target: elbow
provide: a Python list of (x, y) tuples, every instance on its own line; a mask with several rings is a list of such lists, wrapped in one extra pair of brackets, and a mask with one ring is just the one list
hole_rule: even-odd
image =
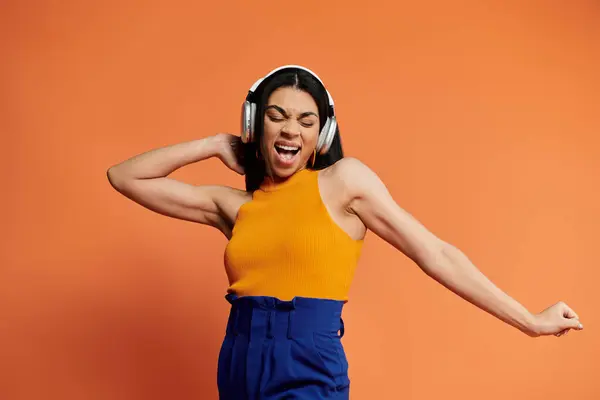
[(113, 188), (117, 189), (118, 174), (115, 170), (115, 168), (114, 166), (109, 168), (108, 169), (106, 172), (107, 178), (109, 182)]
[(457, 254), (461, 252), (459, 249), (452, 245), (442, 241), (438, 241), (435, 245), (429, 246), (428, 249), (423, 251), (417, 263), (422, 270), (429, 276), (438, 276), (443, 271), (447, 270), (452, 267)]
[(119, 169), (118, 166), (111, 166), (106, 172), (107, 178), (112, 187), (118, 191), (122, 191), (122, 189), (127, 179), (124, 175)]

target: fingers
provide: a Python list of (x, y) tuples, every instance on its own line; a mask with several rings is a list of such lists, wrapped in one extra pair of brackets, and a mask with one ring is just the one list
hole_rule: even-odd
[(583, 325), (580, 323), (578, 314), (566, 304), (561, 302), (561, 304), (563, 307), (563, 311), (562, 313), (564, 318), (566, 319), (565, 324), (565, 328), (579, 330), (583, 329)]
[(232, 169), (237, 173), (241, 175), (244, 175), (245, 173), (244, 167), (239, 164), (240, 163), (235, 163)]
[(571, 329), (578, 330), (582, 330), (583, 326), (578, 320), (572, 319), (573, 320), (569, 320), (569, 327), (566, 328), (557, 333), (553, 334), (557, 337), (560, 337), (567, 334)]
[(577, 330), (582, 330), (583, 326), (579, 320), (580, 319), (574, 318), (570, 318), (572, 319), (565, 318), (562, 324), (561, 324), (563, 329), (566, 330), (574, 329)]
[(565, 329), (553, 335), (557, 336), (555, 337), (560, 337), (567, 334), (569, 331), (569, 329)]
[(569, 327), (573, 329), (580, 330), (584, 329), (583, 328), (583, 326), (578, 319), (572, 319), (570, 320), (569, 321)]
[(566, 335), (569, 331), (574, 330), (582, 330), (583, 326), (579, 319), (579, 315), (571, 308), (568, 305), (561, 301), (556, 304), (548, 309), (546, 310), (554, 309), (553, 316), (551, 319), (559, 318), (554, 322), (554, 326), (552, 330), (554, 336), (559, 337)]
[(579, 319), (579, 317), (575, 311), (573, 310), (567, 305), (563, 303), (562, 302), (563, 308), (563, 316), (570, 319), (573, 318)]

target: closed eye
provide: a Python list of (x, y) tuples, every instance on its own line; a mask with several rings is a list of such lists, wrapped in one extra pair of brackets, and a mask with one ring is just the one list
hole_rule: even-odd
[[(275, 122), (282, 122), (286, 119), (290, 118), (286, 111), (280, 107), (276, 105), (269, 105), (266, 109), (266, 114), (270, 121)], [(319, 118), (317, 114), (313, 112), (305, 112), (299, 115), (298, 120), (303, 127), (308, 128), (314, 126), (316, 122), (310, 118), (313, 117)]]
[(301, 125), (307, 128), (309, 128), (313, 126), (314, 124), (311, 120), (310, 122), (304, 121), (300, 121)]
[(279, 122), (284, 121), (284, 118), (277, 116), (268, 115), (268, 117), (271, 121), (275, 122)]

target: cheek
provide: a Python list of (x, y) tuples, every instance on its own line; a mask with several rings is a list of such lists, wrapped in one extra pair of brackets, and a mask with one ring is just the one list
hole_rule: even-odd
[(308, 129), (304, 132), (304, 140), (305, 144), (307, 144), (313, 147), (316, 146), (317, 141), (318, 139), (319, 131), (318, 124), (316, 127), (312, 127)]
[(270, 142), (274, 140), (274, 139), (277, 135), (279, 131), (279, 128), (276, 124), (269, 120), (265, 120), (263, 126), (263, 141), (266, 142)]

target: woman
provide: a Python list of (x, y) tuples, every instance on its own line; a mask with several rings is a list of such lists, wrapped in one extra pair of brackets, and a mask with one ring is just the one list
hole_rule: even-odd
[[(408, 256), (428, 275), (463, 298), (532, 337), (553, 334), (560, 337), (571, 329), (582, 329), (578, 315), (562, 302), (534, 315), (490, 282), (459, 249), (435, 236), (394, 201), (377, 175), (357, 159), (344, 158), (332, 99), (315, 73), (298, 66), (285, 66), (271, 72), (252, 87), (244, 104), (242, 136), (223, 134), (157, 149), (139, 155), (110, 168), (107, 173), (111, 183), (119, 192), (151, 210), (169, 216), (212, 226), (220, 230), (229, 240), (225, 253), (225, 265), (230, 284), (226, 298), (231, 304), (230, 316), (218, 363), (218, 386), (221, 399), (347, 399), (349, 391), (348, 366), (341, 340), (345, 330), (341, 316), (366, 232), (370, 230)], [(246, 177), (246, 191), (223, 186), (194, 186), (171, 179), (167, 176), (181, 166), (216, 156), (232, 170)]]

